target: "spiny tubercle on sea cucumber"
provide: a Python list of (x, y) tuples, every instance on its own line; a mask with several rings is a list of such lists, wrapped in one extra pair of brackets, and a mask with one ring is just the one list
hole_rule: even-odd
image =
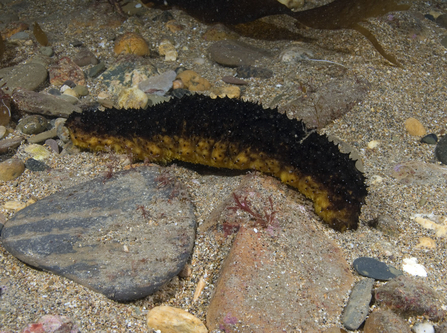
[(72, 112), (66, 123), (74, 144), (82, 148), (93, 150), (112, 149), (120, 153), (131, 153), (135, 158), (152, 162), (167, 163), (176, 160), (215, 167), (244, 170), (248, 169), (257, 170), (277, 177), (283, 182), (297, 189), (314, 202), (315, 212), (335, 230), (343, 231), (357, 228), (360, 211), (367, 193), (364, 175), (355, 166), (355, 162), (346, 154), (341, 153), (336, 145), (328, 141), (327, 137), (307, 130), (303, 122), (289, 119), (275, 109), (265, 109), (258, 104), (225, 98), (215, 99), (200, 95), (194, 95), (172, 100), (143, 110), (135, 109), (125, 110), (109, 109), (104, 112), (98, 111), (86, 111), (81, 114)]

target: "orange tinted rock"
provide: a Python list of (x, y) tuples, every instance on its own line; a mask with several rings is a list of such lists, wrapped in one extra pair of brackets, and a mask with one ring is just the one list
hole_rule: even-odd
[(141, 56), (146, 56), (150, 53), (148, 44), (142, 36), (133, 32), (129, 32), (124, 34), (117, 38), (115, 42), (114, 51), (117, 56), (122, 53), (127, 54), (133, 54)]
[(29, 29), (29, 25), (23, 22), (12, 22), (8, 24), (5, 29), (2, 30), (2, 33), (1, 33), (4, 39), (8, 39), (9, 38), (13, 35), (19, 32), (24, 31)]
[(413, 136), (424, 136), (426, 133), (426, 131), (424, 127), (420, 121), (412, 117), (409, 117), (405, 122), (405, 127), (408, 133)]
[(210, 89), (211, 86), (210, 82), (206, 79), (200, 76), (199, 74), (192, 70), (185, 70), (178, 75), (177, 78), (181, 80), (186, 88), (191, 91), (204, 91)]
[[(222, 267), (214, 295), (210, 303), (207, 314), (207, 324), (210, 331), (217, 329), (228, 332), (319, 332), (326, 318), (340, 315), (343, 307), (343, 299), (350, 287), (353, 279), (349, 266), (343, 257), (340, 248), (321, 231), (313, 226), (312, 212), (307, 212), (296, 197), (285, 196), (277, 199), (284, 187), (276, 180), (270, 177), (258, 179), (248, 178), (245, 187), (235, 191), (242, 197), (248, 196), (247, 202), (250, 208), (262, 215), (266, 214), (259, 205), (267, 205), (267, 211), (276, 211), (274, 219), (267, 222), (268, 226), (264, 228), (250, 218), (237, 220), (225, 211), (231, 211), (238, 216), (233, 210), (224, 209), (220, 219), (214, 211), (209, 218), (221, 220), (224, 215), (223, 230), (230, 223), (237, 223), (240, 228), (233, 243), (231, 250)], [(231, 207), (235, 206), (233, 198), (227, 203)], [(273, 200), (273, 208), (270, 207), (268, 196)], [(203, 225), (214, 224), (207, 221)]]

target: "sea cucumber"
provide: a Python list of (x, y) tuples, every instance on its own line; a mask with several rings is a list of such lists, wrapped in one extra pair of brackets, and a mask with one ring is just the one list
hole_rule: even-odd
[(307, 130), (304, 123), (295, 119), (291, 120), (285, 115), (278, 113), (277, 109), (265, 109), (259, 104), (226, 98), (214, 99), (200, 95), (193, 95), (156, 105), (145, 110), (135, 109), (126, 110), (110, 109), (103, 111), (85, 111), (81, 113), (72, 113), (66, 123), (74, 144), (84, 149), (97, 150), (112, 149), (119, 153), (130, 153), (137, 159), (160, 163), (166, 163), (176, 160), (221, 168), (257, 170), (275, 176), (285, 183), (297, 189), (307, 197), (313, 201), (315, 212), (335, 230), (343, 231), (357, 228), (361, 207), (364, 203), (367, 192), (364, 175), (355, 167), (355, 161), (351, 160), (347, 154), (341, 153), (336, 145), (329, 141), (326, 136)]

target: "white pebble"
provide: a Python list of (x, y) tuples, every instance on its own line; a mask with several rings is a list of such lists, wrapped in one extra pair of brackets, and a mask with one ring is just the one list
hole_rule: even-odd
[(414, 325), (413, 330), (416, 333), (435, 333), (434, 326), (428, 323), (418, 323)]
[(368, 142), (367, 146), (369, 149), (373, 149), (379, 146), (380, 145), (380, 141), (376, 140), (371, 140), (373, 141)]
[(403, 259), (403, 271), (404, 271), (411, 275), (416, 276), (426, 277), (427, 273), (423, 265), (419, 264), (417, 264), (417, 258), (412, 257), (414, 258), (409, 258)]

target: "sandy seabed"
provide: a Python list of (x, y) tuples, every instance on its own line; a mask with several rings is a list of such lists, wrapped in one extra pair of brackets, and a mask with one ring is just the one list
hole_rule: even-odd
[[(243, 92), (243, 99), (259, 102), (267, 106), (274, 100), (283, 105), (303, 94), (302, 87), (311, 85), (316, 89), (337, 78), (364, 78), (372, 84), (368, 95), (347, 114), (324, 128), (321, 132), (336, 136), (358, 150), (364, 165), (369, 191), (357, 231), (340, 234), (326, 227), (316, 218), (314, 223), (341, 247), (348, 263), (361, 256), (370, 256), (402, 269), (403, 259), (414, 257), (427, 270), (427, 277), (419, 279), (437, 291), (441, 300), (447, 300), (447, 241), (445, 237), (436, 237), (435, 231), (424, 228), (413, 219), (418, 213), (441, 225), (446, 223), (447, 167), (441, 167), (439, 177), (430, 172), (403, 181), (393, 177), (393, 168), (400, 163), (415, 161), (420, 170), (439, 163), (434, 158), (434, 145), (420, 144), (420, 137), (409, 136), (403, 124), (408, 117), (415, 117), (424, 125), (428, 133), (445, 134), (447, 110), (447, 49), (440, 44), (447, 31), (421, 16), (433, 10), (447, 14), (447, 4), (442, 1), (415, 1), (411, 10), (369, 20), (364, 25), (370, 29), (387, 51), (395, 55), (404, 68), (393, 67), (381, 57), (364, 37), (355, 31), (330, 31), (304, 30), (299, 33), (314, 40), (310, 43), (286, 40), (269, 41), (241, 38), (245, 42), (272, 51), (277, 57), (261, 61), (258, 65), (272, 69), (275, 75), (269, 79), (248, 79), (249, 84)], [(153, 305), (167, 304), (188, 310), (203, 320), (218, 274), (218, 270), (230, 245), (223, 249), (213, 248), (213, 241), (198, 233), (192, 261), (192, 274), (188, 279), (176, 280), (155, 295), (127, 304), (119, 304), (67, 279), (30, 268), (9, 254), (0, 246), (0, 284), (3, 288), (0, 304), (0, 329), (18, 330), (47, 313), (71, 316), (84, 332), (146, 332), (145, 314)], [(47, 0), (40, 2), (23, 1), (19, 3), (21, 20), (31, 23), (37, 20), (49, 37), (57, 58), (74, 55), (78, 50), (69, 44), (75, 40), (80, 41), (108, 65), (115, 63), (111, 36), (138, 29), (155, 50), (161, 38), (168, 37), (174, 41), (179, 54), (177, 62), (165, 62), (161, 56), (151, 59), (160, 72), (182, 66), (198, 72), (216, 86), (223, 86), (221, 76), (234, 75), (235, 69), (219, 66), (207, 57), (207, 49), (211, 43), (200, 38), (208, 27), (178, 10), (171, 13), (184, 30), (172, 33), (159, 21), (152, 20), (161, 10), (149, 10), (140, 17), (131, 17), (123, 22), (117, 14), (110, 11), (107, 3), (84, 1), (76, 2)], [(115, 171), (123, 167), (107, 154), (96, 155), (86, 152), (76, 155), (53, 155), (45, 162), (59, 172), (55, 174), (33, 173), (27, 170), (15, 181), (0, 183), (0, 211), (9, 219), (15, 212), (4, 208), (6, 202), (14, 201), (26, 203), (38, 200), (62, 189), (104, 174), (112, 162)], [(199, 224), (203, 222), (213, 209), (238, 186), (243, 176), (225, 177), (218, 174), (202, 174), (187, 168), (175, 167), (175, 171), (190, 189)], [(294, 45), (309, 48), (317, 59), (325, 59), (342, 65), (309, 61), (286, 63), (278, 60), (281, 52)], [(384, 213), (396, 221), (401, 231), (398, 236), (390, 237), (366, 226), (368, 221)], [(17, 46), (18, 59), (25, 62), (39, 52), (36, 44), (24, 42)], [(197, 282), (205, 271), (212, 277), (197, 303), (191, 301)], [(90, 93), (85, 102), (93, 101), (104, 88), (100, 82), (89, 79), (87, 83)], [(435, 248), (418, 247), (422, 236), (434, 240)], [(27, 156), (22, 145), (16, 155), (24, 160)], [(378, 146), (370, 150), (367, 143), (378, 140)], [(339, 324), (339, 318), (328, 318), (328, 323)], [(288, 20), (280, 20), (282, 24), (294, 30)], [(3, 1), (3, 10), (14, 4), (8, 1)], [(412, 324), (419, 319), (411, 318)]]

